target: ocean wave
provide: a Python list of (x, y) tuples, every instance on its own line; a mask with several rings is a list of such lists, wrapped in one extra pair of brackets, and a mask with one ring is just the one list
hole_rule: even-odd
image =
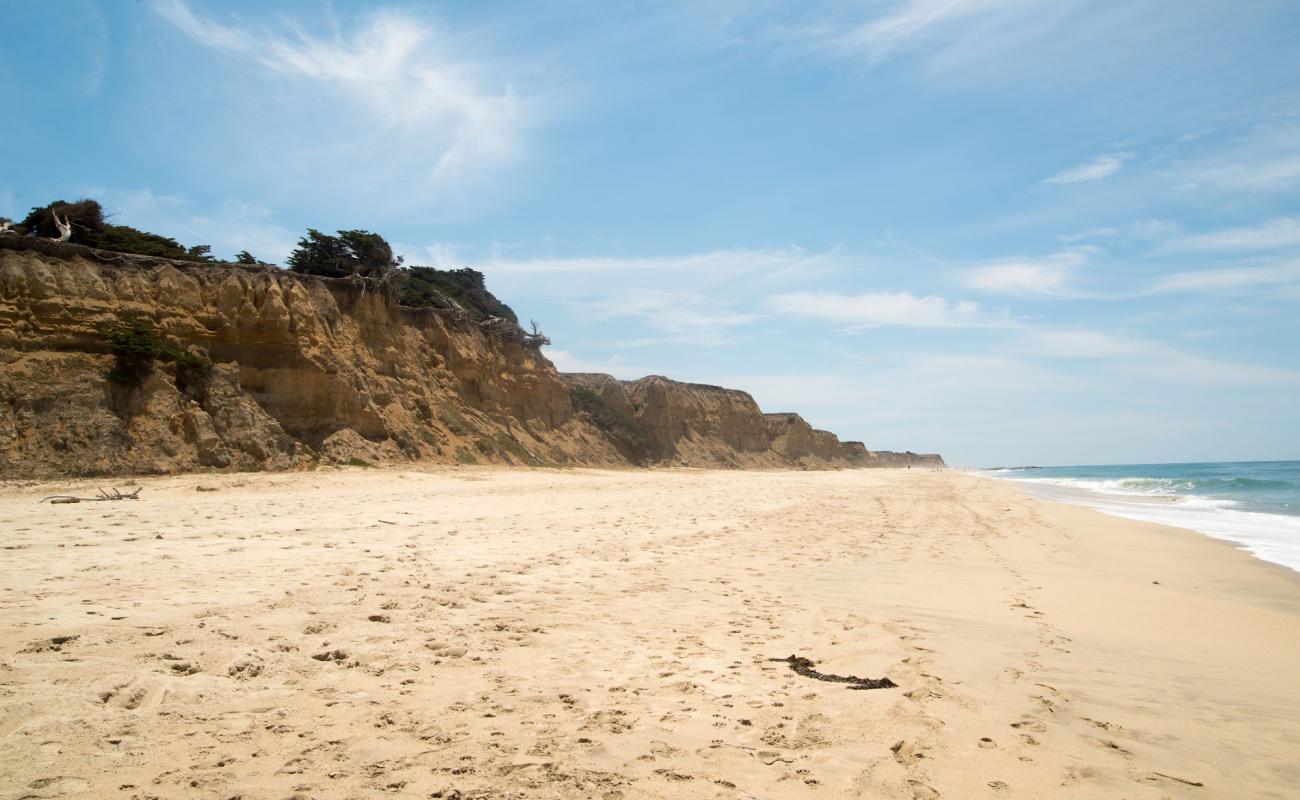
[(1168, 497), (1178, 502), (1213, 507), (1232, 507), (1239, 504), (1231, 499), (1209, 497), (1193, 494), (1194, 490), (1201, 488), (1195, 480), (1183, 479), (1130, 477), (1109, 479), (1051, 478), (1010, 478), (1019, 482), (1065, 487), (1104, 494), (1139, 497)]
[(1292, 482), (1245, 478), (1143, 477), (1137, 476), (1106, 478), (1057, 477), (1024, 477), (990, 473), (986, 476), (1016, 483), (1040, 486), (1043, 498), (1088, 506), (1112, 515), (1189, 529), (1219, 539), (1234, 543), (1259, 558), (1300, 571), (1300, 515), (1254, 510), (1248, 502), (1209, 495), (1216, 491), (1248, 496), (1251, 491), (1292, 493), (1299, 488)]

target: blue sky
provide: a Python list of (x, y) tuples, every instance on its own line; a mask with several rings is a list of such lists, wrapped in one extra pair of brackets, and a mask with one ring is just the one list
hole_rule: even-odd
[(627, 378), (651, 373), (748, 389), (767, 411), (799, 411), (814, 424), (877, 448), (940, 451), (960, 465), (1300, 458), (1300, 35), (1300, 8), (1292, 2), (978, 0), (404, 3), (64, 0), (8, 6), (0, 33), (0, 78), (8, 94), (0, 121), (0, 214), (15, 216), (57, 197), (97, 196), (118, 221), (232, 254), (245, 247), (266, 260), (282, 260), (305, 229), (367, 228), (384, 234), (411, 263), (482, 268), (495, 292), (554, 338), (548, 353), (561, 369), (605, 371)]

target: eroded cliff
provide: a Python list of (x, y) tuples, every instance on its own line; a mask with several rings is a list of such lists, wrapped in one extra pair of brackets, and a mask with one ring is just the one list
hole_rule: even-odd
[(600, 373), (569, 373), (562, 376), (573, 385), (589, 391), (630, 424), (622, 425), (625, 440), (639, 437), (643, 447), (638, 454), (625, 446), (624, 454), (655, 462), (694, 466), (771, 467), (878, 467), (945, 466), (940, 455), (870, 451), (860, 442), (841, 442), (834, 433), (815, 429), (796, 413), (764, 413), (747, 392), (708, 385), (684, 383), (656, 375), (628, 382)]
[[(0, 477), (172, 472), (205, 468), (290, 469), (320, 462), (364, 464), (410, 460), (533, 465), (681, 464), (742, 467), (892, 465), (864, 448), (812, 429), (796, 415), (764, 415), (745, 392), (680, 383), (656, 376), (625, 383), (606, 376), (561, 376), (539, 350), (445, 310), (405, 308), (369, 281), (309, 277), (265, 266), (207, 265), (108, 254), (73, 245), (32, 246), (15, 237), (0, 237)], [(108, 332), (139, 324), (206, 365), (200, 379), (160, 359), (131, 381), (122, 381), (120, 359)]]

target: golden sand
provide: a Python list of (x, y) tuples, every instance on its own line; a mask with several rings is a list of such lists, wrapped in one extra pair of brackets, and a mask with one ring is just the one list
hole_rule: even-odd
[[(432, 472), (361, 470), (144, 479), (140, 501), (37, 505), (45, 494), (92, 491), (88, 484), (0, 488), (0, 796), (151, 798), (529, 798), (1296, 797), (1300, 770), (1300, 579), (1199, 534), (1028, 499), (1007, 485), (958, 474), (914, 471), (777, 472), (444, 470)], [(821, 673), (892, 679), (899, 687), (862, 691), (798, 674), (778, 658), (809, 657)]]

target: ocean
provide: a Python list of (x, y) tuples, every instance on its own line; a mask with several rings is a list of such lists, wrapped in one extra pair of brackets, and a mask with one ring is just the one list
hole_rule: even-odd
[(1239, 545), (1259, 558), (1300, 572), (1300, 461), (1116, 465), (1008, 468), (980, 471), (980, 475), (1019, 482), (1031, 493), (1043, 498), (1085, 505), (1110, 514), (1186, 528)]

